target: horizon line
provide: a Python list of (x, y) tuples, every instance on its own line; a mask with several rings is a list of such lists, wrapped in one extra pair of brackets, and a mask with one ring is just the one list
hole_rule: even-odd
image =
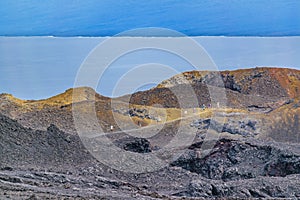
[(228, 38), (232, 37), (243, 38), (243, 37), (250, 38), (255, 38), (253, 37), (262, 38), (276, 38), (295, 37), (300, 37), (300, 35), (189, 35), (175, 36), (155, 35), (106, 35), (91, 35), (93, 36), (85, 35), (65, 35), (67, 36), (59, 35), (0, 35), (1, 38), (23, 38), (21, 37), (27, 38), (31, 37), (42, 38), (108, 38), (115, 37), (120, 38), (124, 37), (125, 38), (129, 37), (136, 38), (175, 38), (194, 37), (228, 37)]

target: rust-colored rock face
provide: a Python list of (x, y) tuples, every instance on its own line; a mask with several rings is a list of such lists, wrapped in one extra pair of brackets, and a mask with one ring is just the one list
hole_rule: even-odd
[[(172, 94), (172, 90), (180, 90), (184, 93), (186, 85), (190, 85), (194, 89), (200, 103), (201, 104), (209, 104), (210, 100), (209, 91), (207, 90), (207, 86), (214, 86), (218, 88), (225, 88), (227, 97), (228, 105), (231, 107), (246, 107), (252, 105), (264, 105), (290, 98), (296, 98), (300, 96), (300, 70), (281, 68), (255, 68), (251, 69), (244, 69), (232, 71), (211, 72), (205, 71), (197, 71), (185, 72), (162, 82), (156, 87), (148, 91), (135, 93), (131, 97), (131, 103), (145, 105), (160, 104), (169, 107), (178, 107), (176, 96)], [(184, 105), (187, 107), (194, 107), (190, 105)]]

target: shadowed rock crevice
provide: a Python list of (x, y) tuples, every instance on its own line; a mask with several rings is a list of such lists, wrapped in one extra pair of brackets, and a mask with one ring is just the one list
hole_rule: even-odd
[(114, 142), (118, 147), (125, 150), (125, 151), (129, 151), (139, 153), (149, 153), (153, 150), (151, 150), (151, 146), (150, 142), (146, 139), (144, 138), (128, 137), (126, 138), (120, 139)]

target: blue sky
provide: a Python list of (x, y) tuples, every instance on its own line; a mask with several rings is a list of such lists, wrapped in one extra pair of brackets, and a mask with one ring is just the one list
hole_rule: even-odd
[(149, 0), (145, 1), (133, 0), (50, 0), (45, 1), (29, 0), (20, 0), (16, 1), (4, 0), (0, 0), (0, 35), (5, 36), (47, 36), (51, 35), (56, 36), (103, 36), (114, 35), (120, 32), (130, 29), (145, 27), (161, 27), (173, 29), (191, 36), (203, 35), (250, 36), (277, 36), (300, 35), (300, 0), (294, 0), (202, 0), (195, 0), (191, 1), (185, 0)]

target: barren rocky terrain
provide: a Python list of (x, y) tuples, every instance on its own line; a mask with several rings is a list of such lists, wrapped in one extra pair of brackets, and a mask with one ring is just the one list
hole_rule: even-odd
[[(223, 87), (215, 79), (217, 72), (187, 72), (169, 79), (149, 90), (114, 99), (103, 97), (90, 88), (82, 88), (70, 89), (63, 93), (49, 99), (32, 101), (18, 99), (8, 94), (1, 94), (0, 99), (0, 199), (198, 199), (267, 198), (300, 199), (300, 147), (299, 140), (300, 92), (300, 74), (298, 70), (267, 68), (220, 72), (226, 96), (226, 105), (210, 107), (211, 101), (208, 87), (217, 91)], [(191, 142), (170, 150), (184, 149), (180, 155), (169, 160), (167, 165), (151, 173), (131, 173), (114, 169), (95, 158), (95, 154), (85, 147), (86, 141), (95, 144), (95, 148), (101, 148), (101, 137), (107, 138), (118, 148), (125, 152), (144, 157), (148, 155), (160, 155), (161, 151), (179, 132), (187, 136), (195, 133)], [(73, 118), (73, 109), (77, 108), (84, 116), (88, 116), (91, 103), (95, 107), (97, 119), (102, 130), (94, 128), (96, 135), (89, 137), (77, 133)], [(187, 91), (188, 86), (194, 89), (198, 104), (186, 104), (182, 107), (178, 103), (178, 96), (174, 95), (173, 91)], [(212, 149), (203, 148), (208, 143), (212, 143)], [(126, 104), (126, 99), (130, 101), (129, 108)], [(120, 165), (127, 164), (119, 160)], [(203, 103), (206, 107), (202, 108)]]

